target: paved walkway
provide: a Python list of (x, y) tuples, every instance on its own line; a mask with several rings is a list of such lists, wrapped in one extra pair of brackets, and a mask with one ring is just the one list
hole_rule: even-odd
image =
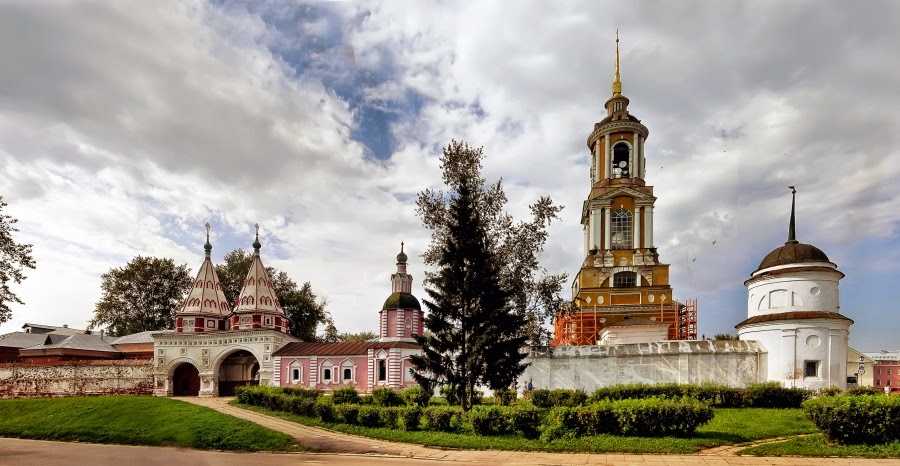
[[(544, 453), (489, 450), (448, 450), (367, 438), (303, 425), (230, 405), (228, 398), (180, 398), (186, 401), (213, 409), (291, 435), (302, 445), (321, 452), (363, 454), (367, 456), (357, 456), (361, 464), (393, 458), (400, 465), (411, 459), (432, 462), (453, 462), (461, 464), (526, 465), (571, 465), (580, 464), (603, 465), (632, 465), (636, 464), (701, 466), (706, 465), (796, 465), (800, 466), (851, 465), (900, 465), (900, 460), (894, 459), (883, 460), (850, 458), (770, 458), (733, 456), (734, 447), (723, 449), (722, 454), (666, 455)], [(338, 455), (322, 455), (330, 458)]]

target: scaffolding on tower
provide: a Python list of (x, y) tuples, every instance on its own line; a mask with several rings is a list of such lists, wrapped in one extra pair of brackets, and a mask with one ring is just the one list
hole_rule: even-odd
[(697, 340), (697, 334), (699, 306), (696, 298), (691, 299), (687, 299), (681, 306), (679, 310), (678, 339), (683, 340)]

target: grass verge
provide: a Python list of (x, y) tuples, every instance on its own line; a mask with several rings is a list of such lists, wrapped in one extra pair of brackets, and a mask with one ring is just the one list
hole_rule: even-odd
[(142, 445), (173, 446), (207, 449), (258, 451), (293, 451), (301, 449), (290, 436), (264, 428), (255, 424), (202, 407), (175, 400), (146, 396), (110, 396), (106, 397), (85, 397), (0, 400), (0, 436), (35, 439)]
[[(468, 432), (452, 433), (424, 431), (409, 432), (390, 428), (373, 428), (337, 423), (326, 423), (317, 418), (294, 415), (290, 413), (240, 404), (233, 400), (235, 406), (306, 425), (326, 428), (331, 430), (385, 440), (418, 444), (435, 447), (479, 450), (483, 449), (560, 452), (586, 452), (601, 453), (608, 452), (633, 453), (685, 454), (720, 445), (747, 442), (760, 439), (815, 431), (814, 425), (807, 420), (800, 409), (769, 409), (753, 408), (731, 409), (715, 409), (715, 416), (711, 422), (700, 428), (694, 436), (689, 438), (671, 437), (635, 437), (604, 435), (560, 439), (548, 442), (509, 435), (503, 436), (479, 436)], [(762, 426), (760, 420), (767, 420)]]
[(900, 458), (900, 442), (876, 445), (845, 445), (829, 443), (823, 434), (818, 434), (809, 436), (800, 437), (783, 442), (768, 444), (741, 450), (740, 455), (767, 456), (799, 456), (822, 457), (855, 457), (878, 458)]

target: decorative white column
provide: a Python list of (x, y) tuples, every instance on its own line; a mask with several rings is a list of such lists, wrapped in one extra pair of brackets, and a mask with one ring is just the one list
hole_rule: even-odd
[(593, 219), (592, 235), (593, 239), (591, 249), (600, 249), (600, 231), (601, 233), (600, 224), (601, 218), (600, 220), (601, 213), (600, 209), (591, 210), (591, 214)]
[(608, 134), (604, 136), (605, 145), (604, 158), (605, 174), (605, 178), (612, 178), (612, 158), (610, 154), (610, 135)]
[(635, 206), (634, 211), (633, 239), (633, 249), (639, 249), (640, 247), (641, 219), (640, 221), (640, 207)]
[(654, 248), (653, 237), (653, 206), (646, 206), (645, 209), (644, 236), (645, 248)]
[(586, 244), (586, 248), (588, 251), (596, 248), (597, 240), (598, 242), (597, 236), (595, 233), (596, 215), (594, 210), (589, 210), (588, 215), (589, 215), (588, 220), (587, 232), (588, 240)]
[(643, 174), (642, 172), (643, 166), (642, 162), (643, 158), (642, 156), (643, 146), (643, 142), (642, 138), (640, 134), (636, 134), (636, 143), (635, 151), (636, 155), (635, 174), (636, 177), (643, 178)]
[(584, 248), (584, 253), (587, 254), (591, 248), (590, 247), (590, 236), (589, 225), (583, 225), (583, 234), (584, 238), (583, 242)]
[(610, 235), (611, 215), (610, 208), (608, 207), (604, 209), (604, 249), (609, 251), (610, 247)]
[(639, 136), (636, 130), (633, 134), (632, 145), (632, 149), (630, 154), (629, 169), (629, 177), (633, 178), (638, 176), (637, 170), (638, 154), (638, 140)]

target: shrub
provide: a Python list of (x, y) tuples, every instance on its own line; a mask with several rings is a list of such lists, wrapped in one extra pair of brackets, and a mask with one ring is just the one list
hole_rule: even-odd
[(374, 406), (363, 406), (358, 408), (358, 421), (361, 426), (372, 428), (381, 426), (381, 408)]
[(315, 406), (316, 400), (313, 398), (295, 396), (290, 398), (289, 405), (289, 411), (294, 414), (302, 416), (316, 416)]
[(620, 400), (612, 403), (612, 410), (615, 414), (619, 432), (625, 435), (644, 436), (690, 435), (701, 425), (711, 420), (713, 416), (713, 411), (709, 406), (690, 398), (683, 398), (679, 400), (662, 398), (649, 398), (645, 399)]
[(541, 420), (540, 411), (531, 407), (520, 407), (513, 409), (513, 416), (512, 423), (515, 430), (525, 437), (531, 439), (537, 438), (539, 435), (539, 428)]
[(404, 389), (400, 393), (405, 400), (408, 405), (416, 405), (421, 407), (428, 406), (429, 402), (432, 397), (431, 392), (424, 389), (420, 386), (415, 386)]
[(533, 405), (539, 408), (545, 408), (543, 409), (551, 408), (550, 390), (544, 389), (536, 389), (529, 392), (529, 397)]
[(350, 387), (349, 386), (335, 389), (332, 394), (334, 404), (358, 404), (360, 400), (359, 394), (354, 387)]
[(385, 427), (392, 428), (396, 428), (400, 427), (400, 417), (404, 407), (384, 407), (380, 409), (380, 414), (381, 424)]
[(515, 402), (517, 398), (517, 392), (513, 389), (507, 388), (509, 389), (502, 389), (494, 391), (494, 397), (497, 403), (504, 406), (508, 406)]
[(822, 396), (835, 396), (840, 395), (844, 392), (841, 388), (837, 387), (829, 387), (818, 390), (817, 395)]
[(315, 415), (325, 422), (331, 422), (335, 421), (335, 408), (333, 404), (329, 401), (324, 399), (319, 399), (315, 401), (314, 408)]
[[(335, 407), (335, 416), (337, 420), (346, 424), (355, 425), (359, 423), (360, 421), (359, 417), (361, 409), (360, 405), (346, 404), (340, 404)], [(364, 407), (368, 409), (372, 407)]]
[(552, 409), (547, 417), (541, 437), (547, 440), (563, 437), (572, 437), (605, 434), (618, 432), (618, 422), (612, 408), (614, 402), (602, 401), (583, 407), (560, 407)]
[(318, 397), (321, 393), (319, 390), (315, 389), (300, 387), (281, 387), (284, 394), (305, 398), (310, 398), (314, 399)]
[(432, 397), (430, 398), (427, 406), (448, 406), (450, 405), (448, 401), (444, 397), (440, 396), (436, 397)]
[(436, 431), (451, 432), (458, 430), (462, 414), (462, 410), (456, 407), (444, 406), (432, 406), (423, 410), (423, 415), (425, 419), (427, 429)]
[(886, 443), (900, 440), (900, 429), (896, 426), (900, 425), (900, 397), (879, 395), (862, 395), (858, 396), (841, 396), (821, 397), (805, 401), (802, 406), (807, 415), (826, 435), (830, 440), (842, 443)]
[(401, 408), (400, 413), (400, 423), (399, 427), (407, 431), (412, 431), (419, 430), (422, 416), (422, 408), (415, 405)]
[(404, 404), (404, 400), (399, 393), (389, 388), (375, 388), (372, 392), (373, 403), (378, 406), (388, 407), (393, 406), (399, 406)]
[(476, 406), (469, 411), (467, 416), (474, 432), (479, 435), (500, 435), (510, 433), (514, 431), (513, 420), (510, 410), (495, 406)]
[(755, 384), (749, 386), (746, 390), (747, 401), (749, 406), (753, 407), (770, 408), (798, 408), (802, 405), (803, 401), (809, 397), (810, 393), (808, 390), (797, 388), (788, 388), (782, 387), (778, 382), (771, 382), (767, 383)]
[(574, 438), (578, 433), (579, 427), (579, 420), (575, 408), (563, 407), (551, 409), (541, 429), (541, 440), (548, 441), (564, 437), (570, 437)]
[(359, 404), (362, 405), (373, 405), (374, 403), (373, 397), (370, 395), (360, 395), (359, 398)]
[(884, 392), (876, 387), (868, 386), (857, 386), (859, 387), (854, 387), (847, 390), (847, 395), (876, 395), (881, 394)]

